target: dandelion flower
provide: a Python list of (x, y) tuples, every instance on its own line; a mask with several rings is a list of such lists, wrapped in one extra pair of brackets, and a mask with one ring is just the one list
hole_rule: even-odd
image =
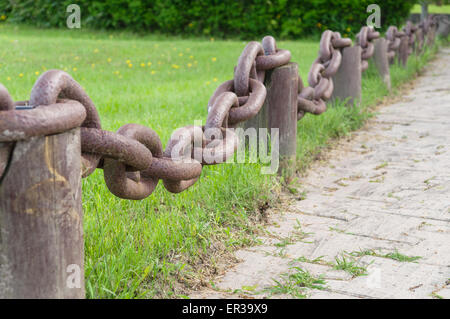
[(36, 70), (35, 75), (39, 75), (39, 73), (41, 72), (37, 71)]
[(141, 63), (140, 65), (141, 67), (145, 67), (146, 66), (145, 63)]
[(23, 73), (21, 73), (20, 72), (19, 77), (23, 77)]
[(132, 68), (133, 65), (130, 63), (128, 65), (129, 68)]
[(172, 68), (177, 69), (181, 68), (180, 67), (179, 65), (173, 64), (172, 63)]
[(214, 56), (211, 60), (214, 62), (217, 60), (216, 56), (215, 58)]
[(151, 73), (152, 75), (156, 73), (156, 71), (152, 70)]
[(98, 53), (100, 51), (97, 49), (98, 48), (94, 49), (94, 53)]
[(189, 68), (192, 67), (192, 63), (188, 63), (187, 65)]
[(77, 70), (76, 66), (75, 68), (74, 66), (73, 71), (76, 72)]
[(8, 76), (7, 79), (9, 82), (11, 79), (11, 77)]
[(183, 53), (179, 53), (179, 56), (182, 57), (183, 55)]
[(147, 65), (150, 66), (153, 64), (150, 62), (148, 62)]
[(128, 59), (127, 61), (126, 59), (126, 63), (129, 64), (132, 62)]
[(190, 59), (194, 59), (194, 56), (192, 55), (189, 56)]
[(215, 78), (213, 80), (214, 82), (218, 82), (216, 81), (219, 79)]
[(110, 63), (112, 60), (111, 58), (108, 58), (107, 61), (108, 62)]

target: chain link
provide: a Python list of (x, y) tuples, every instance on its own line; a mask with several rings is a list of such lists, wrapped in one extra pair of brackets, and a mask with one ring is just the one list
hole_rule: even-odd
[(361, 56), (361, 71), (364, 72), (369, 67), (368, 60), (373, 56), (374, 50), (374, 45), (371, 41), (380, 37), (379, 32), (375, 31), (373, 27), (363, 26), (358, 34), (356, 35), (357, 43), (362, 49)]
[(386, 34), (386, 39), (388, 42), (388, 53), (387, 53), (389, 62), (391, 65), (394, 61), (394, 59), (398, 50), (400, 46), (401, 41), (401, 37), (405, 36), (404, 32), (400, 31), (395, 26), (391, 26), (387, 29)]
[(330, 99), (333, 92), (334, 87), (332, 78), (337, 72), (342, 60), (342, 56), (341, 49), (352, 45), (352, 41), (347, 38), (341, 38), (340, 32), (334, 32), (327, 30), (322, 33), (318, 58), (314, 61), (308, 74), (308, 81), (309, 87), (305, 87), (300, 77), (298, 78), (299, 85), (297, 102), (298, 106), (297, 119), (299, 120), (304, 116), (306, 112), (317, 115), (321, 114), (326, 111), (326, 101)]

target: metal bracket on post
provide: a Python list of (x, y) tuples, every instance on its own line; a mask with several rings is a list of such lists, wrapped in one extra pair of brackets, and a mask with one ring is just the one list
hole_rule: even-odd
[(347, 47), (342, 50), (342, 62), (337, 72), (333, 77), (334, 88), (332, 96), (333, 103), (337, 100), (345, 101), (348, 106), (358, 105), (361, 100), (361, 46), (354, 46), (352, 47)]
[(66, 132), (49, 136), (33, 137), (28, 140), (16, 142), (13, 154), (0, 186), (0, 298), (43, 298), (47, 299), (66, 298), (85, 298), (84, 279), (84, 260), (83, 219), (81, 197), (81, 160), (80, 129), (76, 128)]

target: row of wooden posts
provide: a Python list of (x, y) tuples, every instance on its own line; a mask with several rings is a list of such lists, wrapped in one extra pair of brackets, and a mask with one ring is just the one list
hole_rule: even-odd
[[(35, 137), (29, 140), (17, 142), (6, 173), (0, 183), (0, 298), (85, 298), (84, 269), (83, 217), (81, 201), (81, 149), (79, 127), (63, 133), (49, 136)], [(281, 168), (289, 175), (295, 174), (297, 122), (298, 67), (297, 63), (290, 63), (271, 71), (266, 81), (267, 95), (266, 102), (257, 117), (245, 123), (245, 127), (279, 128)], [(343, 48), (342, 64), (334, 78), (334, 98), (344, 100), (350, 105), (361, 102), (361, 46)], [(372, 59), (383, 81), (390, 89), (390, 78), (387, 54), (387, 40), (378, 38), (375, 43), (375, 52)]]
[[(279, 128), (279, 146), (280, 164), (278, 172), (288, 180), (296, 174), (297, 121), (298, 65), (293, 62), (272, 70), (270, 75), (266, 77), (267, 96), (266, 101), (257, 116), (241, 125), (246, 129), (252, 127), (258, 132), (258, 128)], [(350, 107), (361, 103), (362, 98), (362, 81), (361, 58), (362, 48), (356, 44), (355, 46), (343, 48), (341, 65), (333, 78), (334, 88), (332, 98), (328, 104), (332, 106), (338, 101)], [(388, 42), (385, 38), (374, 39), (374, 53), (371, 59), (379, 75), (387, 88), (391, 90), (390, 65), (388, 58)], [(408, 39), (404, 36), (397, 54), (398, 64), (405, 66), (408, 58)]]

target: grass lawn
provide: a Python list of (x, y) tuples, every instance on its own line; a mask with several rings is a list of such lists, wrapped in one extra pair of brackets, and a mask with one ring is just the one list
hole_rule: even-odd
[[(83, 204), (84, 212), (86, 289), (88, 298), (130, 298), (183, 297), (187, 288), (205, 281), (215, 270), (219, 259), (235, 248), (255, 243), (261, 218), (259, 208), (273, 204), (280, 189), (280, 181), (273, 176), (261, 175), (259, 164), (231, 164), (204, 168), (201, 180), (189, 190), (177, 195), (167, 192), (161, 184), (148, 199), (140, 201), (121, 200), (109, 193), (103, 180), (101, 169), (83, 181)], [(219, 41), (212, 39), (185, 40), (180, 38), (140, 37), (125, 33), (108, 33), (79, 30), (39, 30), (28, 27), (2, 24), (0, 28), (0, 79), (15, 100), (28, 99), (32, 86), (40, 74), (52, 68), (65, 70), (79, 82), (97, 105), (104, 130), (115, 130), (127, 123), (138, 123), (156, 130), (164, 146), (174, 129), (182, 126), (194, 124), (194, 120), (206, 120), (208, 99), (219, 84), (232, 78), (234, 65), (246, 43), (241, 41)], [(322, 116), (307, 116), (298, 123), (298, 167), (303, 170), (331, 140), (361, 126), (370, 113), (366, 107), (375, 104), (388, 93), (372, 67), (363, 78), (363, 109), (339, 107), (331, 108)], [(298, 63), (302, 78), (306, 81), (307, 72), (318, 51), (318, 41), (302, 41), (279, 41), (278, 47), (291, 50), (293, 61)], [(410, 59), (407, 70), (394, 66), (391, 76), (395, 87), (415, 74), (430, 54), (426, 54), (423, 59)]]
[[(440, 6), (434, 5), (429, 5), (428, 8), (429, 13), (432, 14), (450, 14), (450, 5), (444, 5)], [(420, 4), (417, 4), (412, 8), (411, 13), (421, 13), (421, 8)]]

